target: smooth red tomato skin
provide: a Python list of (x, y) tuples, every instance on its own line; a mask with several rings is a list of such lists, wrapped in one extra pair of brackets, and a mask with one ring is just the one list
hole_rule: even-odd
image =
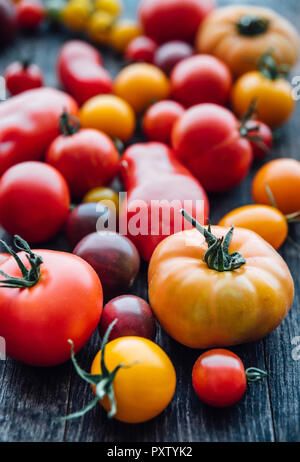
[[(70, 345), (67, 339), (73, 339), (75, 352), (79, 351), (89, 339), (98, 324), (102, 311), (103, 299), (101, 283), (93, 269), (81, 259), (69, 253), (46, 250), (33, 250), (44, 259), (41, 268), (41, 279), (35, 286), (29, 289), (22, 289), (0, 288), (0, 335), (5, 338), (8, 356), (33, 366), (53, 366), (64, 362), (70, 358)], [(11, 257), (1, 265), (1, 269), (11, 276), (21, 277), (21, 273), (13, 257)], [(24, 252), (18, 254), (27, 268), (29, 264)]]
[(149, 140), (158, 141), (164, 142), (168, 144), (170, 143), (171, 134), (173, 127), (175, 123), (178, 119), (184, 112), (185, 108), (180, 104), (174, 101), (168, 100), (165, 100), (155, 103), (147, 110), (143, 119), (143, 130), (145, 134)]
[(191, 45), (183, 41), (175, 40), (164, 43), (159, 46), (156, 51), (154, 57), (154, 64), (162, 70), (167, 74), (169, 74), (177, 63), (184, 59), (193, 55), (194, 51)]
[(152, 64), (153, 62), (155, 52), (157, 48), (156, 42), (150, 38), (146, 36), (138, 36), (129, 43), (125, 51), (125, 56), (128, 61), (139, 61), (146, 62)]
[(256, 136), (260, 137), (261, 142), (265, 147), (260, 146), (260, 144), (254, 141), (250, 140), (250, 144), (251, 144), (253, 152), (253, 156), (255, 160), (263, 160), (267, 156), (268, 152), (272, 149), (273, 143), (273, 134), (271, 128), (263, 122), (256, 120), (250, 120), (247, 124), (248, 127), (257, 126), (258, 130), (248, 132), (248, 136)]
[(0, 253), (0, 264), (1, 264), (5, 261), (10, 257), (10, 254), (6, 253)]
[(178, 119), (172, 131), (172, 145), (176, 155), (191, 171), (205, 188), (209, 191), (214, 192), (219, 192), (228, 190), (240, 183), (247, 174), (251, 165), (253, 157), (252, 149), (248, 140), (241, 137), (239, 130), (240, 123), (230, 111), (220, 106), (213, 104), (199, 104), (190, 108)]
[(19, 0), (16, 6), (17, 10), (17, 20), (18, 24), (21, 28), (30, 29), (35, 29), (41, 23), (45, 16), (45, 8), (40, 0)]
[(214, 0), (163, 0), (143, 0), (140, 4), (138, 12), (139, 18), (143, 29), (146, 35), (161, 43), (171, 40), (184, 40), (189, 42), (193, 42), (199, 26), (205, 17), (211, 12), (214, 7)]
[(75, 134), (68, 136), (61, 135), (54, 140), (49, 147), (46, 156), (46, 162), (52, 165), (60, 171), (66, 180), (70, 188), (72, 197), (80, 198), (94, 187), (108, 185), (117, 173), (119, 166), (119, 157), (118, 152), (113, 142), (106, 134), (94, 129), (81, 129)]
[(6, 86), (12, 96), (28, 90), (41, 87), (43, 84), (43, 76), (40, 68), (35, 64), (30, 64), (26, 67), (20, 62), (13, 62), (5, 69), (4, 73), (4, 77), (6, 82)]
[(171, 93), (174, 99), (189, 107), (196, 104), (205, 103), (213, 103), (223, 105), (228, 101), (230, 94), (232, 83), (232, 77), (229, 68), (219, 59), (212, 56), (211, 55), (194, 55), (179, 62), (172, 71), (170, 79), (171, 83)]
[(154, 317), (151, 309), (148, 303), (141, 298), (133, 295), (123, 295), (110, 300), (104, 307), (99, 328), (100, 336), (103, 337), (110, 324), (116, 319), (118, 320), (116, 324), (113, 328), (109, 337), (110, 341), (116, 338), (126, 336), (133, 336), (144, 337), (153, 340), (156, 332), (156, 327)]
[(242, 362), (239, 357), (232, 352), (224, 349), (214, 349), (206, 352), (198, 358), (194, 365), (192, 375), (192, 380), (194, 389), (199, 398), (209, 405), (217, 407), (226, 407), (234, 404), (241, 399), (245, 392), (246, 388), (246, 379), (245, 370)]
[(8, 169), (1, 178), (0, 183), (0, 223), (7, 232), (12, 235), (17, 234), (27, 241), (32, 242), (42, 242), (47, 240), (54, 236), (59, 230), (63, 224), (67, 216), (70, 205), (70, 196), (68, 187), (64, 178), (56, 169), (49, 165), (39, 162), (23, 162)]

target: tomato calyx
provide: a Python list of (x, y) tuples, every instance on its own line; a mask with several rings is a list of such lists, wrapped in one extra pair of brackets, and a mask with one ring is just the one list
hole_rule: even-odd
[(248, 36), (252, 37), (266, 33), (269, 27), (270, 22), (268, 19), (264, 18), (254, 15), (243, 15), (236, 24), (236, 26), (240, 35)]
[(233, 225), (225, 236), (226, 237), (218, 238), (211, 233), (211, 229), (210, 224), (207, 229), (202, 226), (189, 214), (185, 210), (181, 209), (181, 212), (184, 218), (204, 236), (207, 244), (208, 244), (208, 249), (204, 256), (204, 260), (207, 264), (209, 268), (219, 272), (230, 271), (237, 269), (247, 262), (239, 252), (229, 253), (229, 247), (232, 237), (234, 228)]
[(117, 408), (114, 393), (113, 384), (116, 374), (121, 367), (126, 367), (122, 364), (117, 365), (113, 371), (109, 372), (105, 363), (105, 348), (108, 342), (109, 336), (117, 320), (116, 318), (109, 326), (102, 340), (101, 347), (101, 374), (92, 374), (85, 371), (79, 366), (74, 354), (74, 347), (72, 339), (67, 341), (71, 344), (71, 359), (78, 375), (88, 383), (95, 387), (95, 391), (96, 397), (83, 409), (62, 418), (63, 420), (67, 420), (83, 416), (89, 411), (101, 400), (106, 396), (109, 398), (110, 404), (110, 410), (107, 417), (111, 418), (116, 414)]
[(80, 124), (79, 120), (75, 117), (71, 116), (66, 110), (64, 110), (60, 117), (59, 122), (59, 127), (60, 133), (64, 136), (70, 136), (78, 132), (80, 128)]
[(261, 74), (266, 78), (274, 81), (280, 78), (284, 77), (290, 72), (290, 67), (286, 64), (281, 64), (279, 67), (272, 55), (273, 51), (272, 49), (267, 51), (264, 55), (262, 55), (258, 62), (258, 69)]
[(14, 238), (14, 243), (15, 247), (21, 251), (24, 251), (28, 260), (30, 264), (30, 269), (27, 269), (17, 254), (5, 241), (1, 240), (0, 241), (10, 255), (13, 256), (16, 262), (19, 267), (23, 277), (19, 278), (10, 276), (3, 271), (0, 270), (0, 274), (6, 278), (0, 281), (0, 287), (11, 288), (30, 288), (34, 286), (39, 282), (41, 275), (40, 271), (40, 267), (43, 262), (42, 257), (32, 252), (28, 243), (19, 236), (15, 235)]
[(257, 368), (253, 367), (249, 368), (247, 368), (245, 372), (246, 376), (247, 382), (256, 382), (261, 380), (268, 376), (268, 374), (267, 372)]

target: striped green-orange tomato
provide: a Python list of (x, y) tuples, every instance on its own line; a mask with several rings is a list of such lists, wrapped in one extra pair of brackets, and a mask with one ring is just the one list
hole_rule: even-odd
[(292, 305), (294, 294), (294, 286), (292, 277), (286, 264), (278, 253), (263, 239), (257, 234), (249, 230), (240, 228), (233, 229), (216, 226), (209, 231), (184, 212), (186, 217), (197, 229), (180, 232), (165, 239), (155, 250), (149, 265), (149, 297), (152, 308), (158, 320), (167, 333), (182, 344), (194, 348), (208, 348), (238, 344), (257, 340), (265, 336), (278, 326), (284, 318)]

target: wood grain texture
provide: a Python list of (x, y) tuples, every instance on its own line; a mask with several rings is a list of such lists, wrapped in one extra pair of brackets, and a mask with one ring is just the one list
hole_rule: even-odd
[[(234, 407), (223, 410), (209, 408), (198, 400), (193, 391), (191, 383), (191, 369), (200, 352), (185, 348), (174, 341), (159, 329), (156, 340), (173, 360), (177, 374), (177, 387), (175, 397), (166, 411), (154, 420), (141, 425), (126, 425), (113, 420), (109, 421), (101, 407), (97, 407), (82, 419), (61, 423), (59, 417), (79, 409), (86, 405), (93, 397), (89, 386), (76, 376), (70, 363), (50, 369), (30, 368), (12, 360), (0, 361), (0, 441), (97, 441), (112, 442), (149, 441), (154, 442), (183, 441), (300, 441), (300, 390), (299, 386), (300, 362), (292, 359), (292, 338), (300, 335), (300, 285), (299, 264), (300, 252), (287, 242), (280, 251), (291, 269), (296, 285), (296, 298), (290, 314), (278, 329), (262, 341), (233, 348), (247, 367), (254, 366), (267, 370), (269, 374), (268, 381), (250, 385), (244, 398)], [(59, 47), (71, 35), (60, 30), (45, 30), (38, 35), (21, 37), (15, 45), (8, 48), (0, 55), (0, 74), (9, 62), (14, 59), (18, 48), (24, 53), (35, 51), (35, 60), (45, 72), (47, 85), (58, 86), (54, 71), (55, 61)], [(239, 187), (226, 194), (210, 197), (211, 207), (211, 222), (216, 222), (230, 209), (251, 202), (251, 181), (260, 164), (256, 164), (248, 177)], [(288, 124), (276, 133), (276, 145), (270, 158), (290, 156), (300, 159), (300, 102), (293, 117)], [(272, 7), (289, 18), (300, 29), (300, 2), (296, 0), (264, 0), (263, 5)], [(88, 369), (99, 346), (99, 339), (96, 333), (78, 355), (78, 360), (82, 366)], [(147, 299), (146, 273), (148, 265), (144, 264), (132, 290), (135, 294)], [(105, 66), (115, 75), (124, 63), (117, 55), (103, 50)], [(62, 234), (43, 247), (70, 250)], [(127, 17), (133, 14), (138, 0), (124, 0)], [(300, 243), (300, 226), (291, 228), (291, 237)], [(219, 1), (220, 5), (242, 3), (239, 1)], [(243, 0), (243, 3), (256, 4), (260, 2)], [(300, 75), (300, 66), (294, 72)], [(1, 237), (8, 237), (2, 230)]]

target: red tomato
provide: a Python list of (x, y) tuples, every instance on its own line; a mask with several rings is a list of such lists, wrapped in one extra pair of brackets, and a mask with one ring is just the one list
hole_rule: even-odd
[(82, 348), (94, 331), (99, 321), (102, 309), (103, 299), (101, 284), (94, 270), (83, 260), (69, 253), (47, 250), (40, 250), (32, 251), (24, 245), (24, 241), (15, 238), (15, 246), (20, 250), (26, 250), (17, 254), (27, 269), (27, 273), (22, 275), (19, 264), (12, 255), (1, 265), (1, 270), (9, 276), (11, 287), (7, 287), (8, 279), (1, 275), (0, 292), (0, 335), (5, 338), (8, 356), (28, 364), (36, 366), (51, 366), (64, 362), (70, 358), (70, 346), (67, 339), (73, 339), (75, 347), (77, 351)]
[(232, 77), (229, 68), (221, 61), (217, 58), (205, 54), (192, 56), (181, 61), (175, 66), (171, 74), (171, 91), (173, 98), (188, 107), (200, 103), (213, 103), (223, 105), (228, 101), (230, 94), (232, 83)]
[(198, 27), (206, 16), (211, 12), (214, 7), (215, 2), (211, 0), (143, 0), (140, 4), (138, 14), (143, 29), (146, 35), (161, 43), (170, 40), (184, 40), (190, 42), (194, 41)]
[(178, 119), (184, 112), (184, 107), (180, 104), (174, 101), (168, 100), (164, 100), (153, 104), (146, 112), (143, 121), (143, 130), (148, 139), (151, 140), (164, 142), (169, 144), (172, 130), (175, 123)]
[(144, 62), (153, 63), (154, 56), (157, 46), (156, 42), (150, 38), (146, 36), (138, 36), (131, 41), (128, 45), (125, 51), (125, 56), (128, 61), (140, 61)]
[(21, 28), (28, 29), (35, 29), (41, 23), (45, 16), (45, 9), (42, 2), (39, 0), (19, 0), (16, 6), (17, 10), (17, 20), (18, 24)]
[(112, 140), (104, 133), (95, 129), (78, 129), (68, 123), (68, 115), (64, 113), (61, 119), (61, 129), (63, 133), (54, 140), (49, 147), (46, 156), (46, 162), (52, 165), (59, 170), (66, 180), (70, 188), (71, 196), (79, 198), (83, 197), (88, 191), (97, 186), (104, 186), (111, 182), (118, 170), (119, 164), (119, 154)]
[(7, 232), (12, 235), (17, 234), (30, 242), (43, 242), (54, 236), (62, 226), (67, 216), (70, 205), (70, 199), (69, 190), (66, 182), (62, 175), (56, 169), (49, 165), (39, 162), (31, 161), (18, 164), (8, 169), (2, 176), (0, 180), (0, 223)]
[[(250, 120), (246, 123), (247, 133), (247, 137), (249, 140), (252, 147), (254, 159), (257, 160), (261, 160), (265, 158), (268, 153), (272, 148), (273, 142), (273, 134), (271, 128), (263, 122), (256, 120)], [(250, 129), (254, 126), (254, 130)]]
[(159, 46), (156, 51), (154, 57), (154, 64), (162, 70), (167, 74), (169, 74), (177, 63), (186, 58), (192, 56), (194, 51), (191, 45), (185, 42), (177, 40), (173, 40), (165, 43)]
[(5, 69), (4, 73), (4, 77), (6, 82), (6, 86), (12, 96), (28, 90), (41, 87), (43, 84), (43, 75), (41, 70), (36, 64), (24, 62), (19, 62), (17, 61), (12, 63)]
[(229, 190), (241, 182), (248, 172), (253, 158), (252, 149), (249, 141), (240, 134), (240, 123), (236, 117), (227, 109), (214, 104), (199, 104), (190, 108), (179, 118), (174, 127), (172, 133), (172, 144), (176, 155), (190, 170), (208, 191), (217, 192)]
[(6, 253), (0, 253), (0, 264), (1, 264), (9, 258), (10, 254)]

